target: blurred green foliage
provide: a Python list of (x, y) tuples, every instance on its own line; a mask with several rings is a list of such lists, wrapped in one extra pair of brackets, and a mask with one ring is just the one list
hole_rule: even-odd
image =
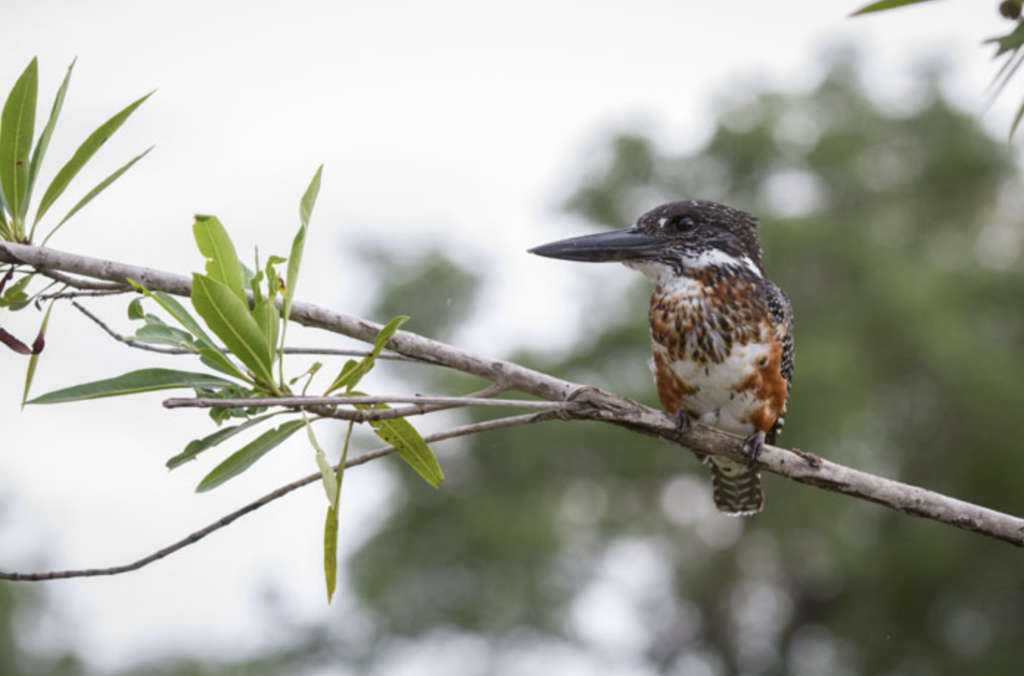
[[(402, 498), (380, 531), (352, 561), (352, 581), (375, 620), (381, 649), (402, 635), (429, 643), (441, 632), (484, 636), (497, 649), (529, 649), (526, 635), (560, 641), (592, 654), (610, 651), (593, 633), (626, 622), (635, 637), (623, 651), (655, 673), (702, 664), (707, 673), (792, 674), (918, 674), (1013, 673), (1021, 665), (1024, 634), (1024, 583), (1021, 553), (1002, 543), (770, 477), (764, 515), (733, 521), (712, 511), (704, 469), (694, 459), (653, 441), (594, 424), (552, 424), (473, 437), (445, 458), (448, 489), (435, 494), (401, 474)], [(1007, 148), (944, 98), (935, 76), (926, 76), (904, 100), (884, 105), (867, 96), (852, 61), (838, 57), (818, 86), (804, 95), (747, 90), (722, 107), (717, 127), (700, 150), (683, 155), (666, 152), (642, 132), (620, 136), (588, 167), (567, 208), (602, 226), (622, 227), (659, 202), (694, 197), (718, 200), (758, 214), (769, 273), (791, 296), (796, 314), (797, 372), (783, 444), (1012, 513), (1024, 513), (1020, 487), (1024, 457), (1019, 451), (1020, 377), (1024, 370), (1024, 278), (1019, 177)], [(599, 295), (578, 299), (590, 330), (568, 354), (519, 354), (513, 358), (549, 372), (651, 402), (654, 390), (647, 370), (646, 283), (637, 275), (635, 290), (617, 307)], [(383, 297), (381, 314), (415, 311), (431, 294), (430, 275)], [(609, 266), (608, 276), (634, 274)], [(594, 598), (613, 599), (589, 610)]]

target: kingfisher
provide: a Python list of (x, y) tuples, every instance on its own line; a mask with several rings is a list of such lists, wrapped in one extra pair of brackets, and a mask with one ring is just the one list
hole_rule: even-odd
[(619, 262), (642, 273), (655, 283), (648, 310), (653, 354), (651, 365), (660, 401), (667, 412), (675, 416), (681, 431), (694, 421), (745, 437), (744, 449), (749, 461), (743, 464), (718, 456), (705, 456), (712, 472), (713, 498), (718, 511), (732, 515), (752, 515), (762, 510), (764, 501), (760, 475), (753, 464), (766, 443), (774, 444), (783, 427), (794, 367), (793, 313), (787, 296), (767, 276), (756, 231), (758, 219), (746, 212), (710, 201), (690, 200), (667, 203), (643, 214), (631, 228), (566, 239), (535, 247), (528, 252), (547, 257), (580, 262)]

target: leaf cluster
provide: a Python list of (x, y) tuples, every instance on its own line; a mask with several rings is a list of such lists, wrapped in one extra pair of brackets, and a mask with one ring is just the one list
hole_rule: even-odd
[[(128, 319), (141, 323), (130, 341), (174, 348), (193, 355), (209, 371), (201, 372), (156, 368), (139, 369), (119, 376), (60, 389), (32, 399), (29, 404), (52, 404), (184, 388), (192, 389), (198, 397), (238, 400), (290, 396), (301, 381), (304, 395), (323, 365), (318, 362), (297, 377), (286, 378), (284, 364), (285, 335), (297, 285), (309, 222), (320, 187), (322, 167), (317, 170), (299, 204), (300, 223), (288, 257), (271, 256), (261, 266), (258, 253), (252, 270), (242, 263), (228, 231), (216, 216), (196, 215), (192, 231), (198, 249), (205, 260), (203, 272), (193, 273), (189, 307), (168, 293), (149, 290), (140, 283), (128, 280), (141, 295), (128, 305)], [(194, 440), (166, 462), (171, 470), (197, 459), (201, 454), (260, 426), (265, 430), (212, 468), (198, 484), (198, 493), (211, 490), (240, 475), (303, 428), (316, 456), (329, 504), (325, 526), (325, 570), (329, 600), (336, 587), (338, 512), (344, 466), (354, 423), (349, 421), (339, 464), (333, 466), (314, 435), (313, 425), (330, 417), (330, 407), (313, 411), (296, 408), (268, 412), (266, 406), (228, 406), (211, 408), (210, 416), (219, 428), (207, 436)], [(436, 459), (415, 427), (403, 418), (371, 421), (370, 425), (378, 437), (397, 449), (401, 457), (430, 485), (437, 488), (444, 478)], [(354, 390), (372, 370), (389, 340), (408, 317), (397, 316), (380, 329), (370, 350), (363, 358), (347, 360), (322, 393), (364, 394)], [(361, 405), (357, 409), (387, 408), (386, 404)], [(278, 417), (286, 418), (273, 427), (265, 425)]]
[[(32, 243), (39, 224), (82, 170), (100, 149), (153, 92), (142, 96), (109, 118), (87, 137), (51, 180), (35, 208), (34, 217), (30, 217), (30, 207), (42, 165), (61, 112), (75, 63), (70, 65), (54, 99), (47, 122), (37, 138), (35, 132), (39, 80), (37, 59), (33, 58), (13, 86), (0, 113), (0, 241)], [(31, 294), (28, 288), (36, 274), (34, 270), (19, 270), (17, 265), (0, 266), (0, 310), (16, 311), (27, 307), (33, 299), (51, 287), (52, 283)], [(52, 308), (52, 303), (45, 315), (36, 338), (30, 347), (0, 326), (0, 341), (14, 352), (29, 356), (23, 399), (27, 396), (40, 354), (45, 346), (44, 336)], [(70, 219), (119, 178), (150, 151), (150, 147), (121, 166), (97, 184), (73, 205), (42, 239), (43, 245)]]

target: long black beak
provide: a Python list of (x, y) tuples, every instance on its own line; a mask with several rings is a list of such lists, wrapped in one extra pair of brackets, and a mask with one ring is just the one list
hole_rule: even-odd
[(551, 258), (587, 262), (620, 262), (650, 257), (662, 250), (667, 241), (663, 238), (652, 236), (635, 229), (627, 229), (600, 233), (556, 241), (529, 249), (529, 253)]

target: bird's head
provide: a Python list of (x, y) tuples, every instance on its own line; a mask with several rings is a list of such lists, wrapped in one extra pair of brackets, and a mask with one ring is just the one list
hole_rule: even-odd
[(657, 281), (670, 274), (678, 276), (689, 270), (718, 265), (737, 266), (749, 270), (759, 277), (764, 275), (761, 250), (756, 233), (757, 219), (742, 211), (709, 201), (692, 200), (667, 203), (643, 214), (631, 228), (566, 239), (531, 248), (528, 252), (547, 257), (584, 262), (619, 262), (641, 271)]

